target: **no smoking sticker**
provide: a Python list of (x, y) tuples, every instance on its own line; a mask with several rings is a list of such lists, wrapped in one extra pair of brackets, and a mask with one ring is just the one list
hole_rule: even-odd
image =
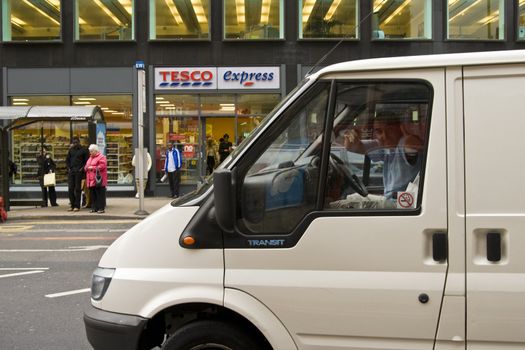
[(414, 202), (414, 198), (412, 194), (407, 192), (402, 192), (398, 194), (398, 196), (397, 201), (399, 206), (402, 208), (410, 208), (413, 206)]

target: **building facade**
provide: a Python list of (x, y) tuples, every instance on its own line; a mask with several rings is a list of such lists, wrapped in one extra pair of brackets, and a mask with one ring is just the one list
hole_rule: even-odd
[[(108, 160), (110, 191), (132, 191), (134, 183), (131, 160), (137, 143), (137, 73), (134, 67), (137, 61), (143, 61), (146, 69), (145, 128), (145, 144), (153, 159), (148, 191), (157, 194), (168, 193), (161, 181), (165, 150), (168, 142), (177, 141), (184, 158), (182, 180), (187, 189), (193, 188), (206, 174), (207, 138), (217, 144), (226, 133), (233, 147), (252, 131), (264, 117), (334, 46), (339, 45), (318, 66), (324, 66), (337, 62), (375, 57), (475, 51), (525, 49), (525, 0), (179, 0), (2, 0), (0, 59), (2, 84), (1, 89), (3, 106), (52, 105), (99, 105), (104, 112), (105, 143)], [(11, 157), (18, 166), (18, 173), (13, 180), (12, 190), (23, 192), (37, 187), (36, 156), (45, 145), (58, 163), (57, 180), (66, 187), (65, 155), (73, 136), (80, 136), (86, 143), (88, 130), (84, 123), (73, 122), (43, 122), (14, 130), (9, 138)]]

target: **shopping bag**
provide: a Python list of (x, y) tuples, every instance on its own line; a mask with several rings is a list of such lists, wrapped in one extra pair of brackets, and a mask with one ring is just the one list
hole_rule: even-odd
[(95, 187), (99, 188), (102, 187), (103, 187), (102, 177), (98, 168), (96, 170), (95, 183)]
[(47, 173), (49, 174), (45, 174), (43, 180), (43, 186), (46, 187), (51, 187), (56, 185), (56, 178), (55, 173)]
[(161, 177), (160, 181), (163, 183), (166, 181), (168, 176), (167, 177), (167, 173), (166, 173)]

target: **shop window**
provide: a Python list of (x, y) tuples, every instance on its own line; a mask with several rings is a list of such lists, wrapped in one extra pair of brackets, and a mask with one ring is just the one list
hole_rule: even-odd
[(2, 0), (3, 22), (3, 41), (38, 41), (61, 40), (61, 13), (60, 0), (35, 1), (23, 0)]
[(134, 8), (134, 0), (111, 0), (107, 1), (99, 0), (75, 0), (75, 39), (81, 41), (103, 41), (134, 40), (133, 20)]
[[(468, 0), (448, 0), (448, 15), (447, 19), (448, 27), (448, 39), (455, 39), (486, 40), (504, 40), (504, 15), (499, 15), (504, 13), (504, 0), (478, 0), (474, 1)], [(520, 3), (525, 3), (521, 0)]]
[(432, 35), (431, 10), (432, 0), (374, 0), (372, 22), (373, 29), (372, 36), (375, 39), (431, 39)]
[[(133, 170), (131, 163), (133, 154), (132, 141), (132, 95), (105, 95), (101, 96), (10, 96), (10, 105), (17, 106), (40, 106), (99, 105), (103, 111), (106, 130), (106, 153), (108, 160), (108, 180), (110, 184), (133, 184)], [(39, 183), (36, 174), (36, 157), (44, 147), (53, 157), (57, 165), (57, 185), (67, 185), (67, 171), (65, 167), (65, 159), (71, 140), (71, 136), (78, 136), (84, 148), (89, 146), (88, 127), (87, 122), (74, 121), (72, 122), (47, 122), (35, 123), (13, 130), (11, 152), (12, 159), (19, 170), (14, 180), (14, 184), (30, 184)]]
[(525, 0), (519, 0), (518, 6), (519, 8), (518, 14), (519, 12), (518, 25), (518, 40), (525, 40)]
[(284, 39), (283, 28), (283, 0), (263, 0), (259, 1), (243, 0), (224, 0), (224, 33), (226, 39), (255, 40)]
[(354, 38), (358, 37), (358, 30), (357, 26), (358, 20), (358, 0), (336, 0), (332, 1), (316, 0), (299, 0), (299, 38), (306, 39)]
[(237, 136), (234, 144), (239, 145), (262, 121), (265, 117), (280, 101), (280, 94), (247, 94), (245, 95), (239, 95), (237, 101), (236, 109), (238, 114), (237, 123)]
[(210, 0), (193, 0), (189, 1), (171, 0), (156, 0), (150, 2), (150, 39), (154, 40), (167, 39), (210, 39)]

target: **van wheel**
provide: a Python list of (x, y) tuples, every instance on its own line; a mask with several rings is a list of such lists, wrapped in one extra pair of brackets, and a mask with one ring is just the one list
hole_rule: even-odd
[(161, 349), (170, 350), (257, 350), (262, 349), (256, 340), (252, 338), (244, 332), (240, 328), (230, 324), (218, 321), (206, 320), (200, 321), (192, 322), (180, 328), (171, 336), (167, 340)]

